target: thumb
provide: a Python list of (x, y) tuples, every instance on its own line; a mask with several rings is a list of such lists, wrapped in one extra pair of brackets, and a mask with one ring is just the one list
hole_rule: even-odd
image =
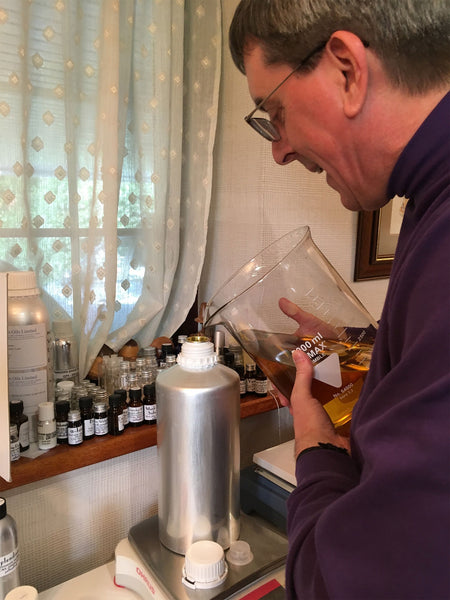
[(297, 348), (292, 352), (292, 356), (296, 369), (296, 375), (293, 392), (302, 397), (311, 397), (311, 385), (313, 377), (314, 369), (313, 365), (309, 357), (304, 352)]

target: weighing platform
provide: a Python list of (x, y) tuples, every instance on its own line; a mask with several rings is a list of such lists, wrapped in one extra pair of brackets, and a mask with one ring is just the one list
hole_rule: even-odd
[(128, 538), (120, 541), (115, 550), (115, 560), (100, 567), (39, 594), (39, 600), (256, 600), (261, 599), (280, 600), (285, 598), (284, 585), (284, 572), (288, 546), (287, 538), (283, 531), (285, 522), (285, 501), (294, 487), (295, 475), (295, 463), (293, 453), (293, 440), (254, 455), (255, 465), (241, 472), (241, 504), (242, 508), (239, 539), (249, 543), (254, 560), (245, 565), (237, 566), (227, 561), (228, 573), (226, 578), (219, 586), (209, 589), (190, 589), (183, 584), (182, 575), (185, 558), (165, 548), (159, 541), (157, 515), (131, 528)]

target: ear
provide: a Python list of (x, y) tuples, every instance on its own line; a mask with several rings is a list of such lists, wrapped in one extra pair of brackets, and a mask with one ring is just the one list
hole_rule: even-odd
[(349, 118), (353, 118), (358, 115), (362, 108), (366, 97), (368, 84), (368, 64), (367, 60), (366, 49), (362, 41), (357, 36), (350, 32), (346, 31), (336, 31), (331, 36), (327, 44), (327, 50), (328, 56), (333, 62), (336, 69), (338, 68), (340, 89), (345, 115)]

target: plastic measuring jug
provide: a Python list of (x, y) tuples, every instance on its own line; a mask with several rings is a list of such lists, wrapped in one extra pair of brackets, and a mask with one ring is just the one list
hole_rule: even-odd
[[(206, 304), (205, 330), (214, 325), (222, 324), (264, 372), (281, 394), (289, 398), (294, 384), (296, 369), (290, 353), (298, 347), (307, 353), (314, 365), (313, 394), (324, 406), (335, 426), (342, 426), (350, 420), (352, 409), (359, 396), (369, 366), (377, 323), (314, 243), (308, 226), (303, 226), (285, 235), (268, 246), (234, 273)], [(279, 298), (285, 298), (296, 305), (302, 311), (295, 321), (280, 309)], [(293, 305), (288, 303), (289, 310), (293, 310)]]

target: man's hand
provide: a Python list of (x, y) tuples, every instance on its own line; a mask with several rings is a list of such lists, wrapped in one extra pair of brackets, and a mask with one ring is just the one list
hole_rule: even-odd
[(312, 314), (301, 309), (294, 303), (286, 298), (282, 297), (279, 301), (279, 307), (284, 314), (297, 322), (299, 326), (294, 335), (296, 335), (300, 338), (307, 336), (315, 336), (319, 330), (323, 337), (334, 339), (338, 334), (337, 330), (333, 327)]

